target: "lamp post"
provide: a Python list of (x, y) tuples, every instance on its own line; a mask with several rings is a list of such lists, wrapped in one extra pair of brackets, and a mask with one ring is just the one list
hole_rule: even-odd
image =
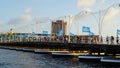
[[(112, 5), (107, 8), (108, 9), (103, 10), (99, 10), (99, 12), (91, 12), (91, 13), (94, 17), (98, 23), (98, 27), (99, 35), (99, 43), (103, 41), (101, 41), (102, 37), (101, 39), (102, 33), (102, 25), (104, 22), (105, 17), (108, 12), (110, 9), (112, 7), (116, 5), (118, 5), (120, 8), (120, 3), (116, 3)], [(97, 17), (93, 14), (99, 14), (99, 19), (97, 19)], [(104, 12), (103, 16), (101, 18), (101, 12)]]
[(101, 34), (102, 32), (102, 25), (104, 21), (105, 17), (108, 12), (110, 8), (116, 5), (118, 5), (118, 7), (120, 7), (120, 3), (116, 3), (114, 4), (113, 4), (107, 8), (102, 18), (101, 19)]
[(68, 41), (70, 44), (70, 34), (69, 36), (70, 30), (70, 26), (71, 20), (71, 16), (67, 16), (69, 17), (69, 21), (68, 26), (69, 27), (68, 30)]
[(70, 44), (70, 23), (72, 22), (71, 18), (72, 20), (72, 15), (70, 15), (65, 17), (68, 17), (68, 41)]
[[(83, 15), (87, 14), (87, 12), (85, 11), (81, 11), (81, 12), (77, 14), (74, 16), (70, 15), (66, 17), (68, 17), (68, 42), (70, 42), (70, 35), (71, 23), (73, 22), (73, 18), (74, 19), (78, 20), (80, 16), (81, 17)], [(79, 34), (79, 22), (78, 24), (78, 36)]]
[[(89, 13), (87, 12), (89, 11), (84, 10), (80, 12), (74, 16), (74, 20), (76, 21), (81, 19), (79, 18), (83, 18), (81, 17)], [(78, 24), (77, 28), (78, 26), (77, 32), (79, 36), (79, 30), (80, 28), (79, 27), (80, 23), (78, 21), (77, 25)]]
[(112, 7), (116, 5), (118, 5), (118, 7), (120, 7), (120, 3), (116, 3), (114, 4), (113, 4), (106, 9), (104, 14), (102, 18), (100, 17), (101, 18), (100, 23), (101, 27), (100, 25), (100, 36), (102, 36), (102, 25), (104, 22), (105, 17), (108, 12), (110, 9)]

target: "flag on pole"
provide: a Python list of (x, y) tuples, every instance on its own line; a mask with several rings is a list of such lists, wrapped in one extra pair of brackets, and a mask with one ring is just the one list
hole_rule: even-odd
[(74, 36), (74, 34), (72, 33), (68, 34), (71, 36)]
[(60, 35), (64, 34), (64, 29), (63, 31), (62, 29), (58, 31), (59, 36)]
[(47, 37), (50, 37), (50, 34), (47, 34)]
[(117, 35), (120, 35), (120, 30), (118, 28), (117, 31)]
[(34, 37), (36, 35), (35, 32), (32, 32), (32, 37)]
[(93, 36), (95, 34), (93, 32), (89, 32), (89, 36)]
[(21, 37), (21, 35), (18, 35), (18, 39), (22, 38)]
[(28, 33), (24, 33), (24, 37), (27, 38), (28, 38)]
[(48, 31), (42, 31), (44, 32), (42, 33), (47, 35), (48, 33)]
[(83, 26), (82, 28), (82, 32), (90, 32), (90, 27)]

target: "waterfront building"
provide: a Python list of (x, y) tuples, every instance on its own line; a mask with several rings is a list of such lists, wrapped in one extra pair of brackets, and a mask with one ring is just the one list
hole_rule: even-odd
[(64, 31), (64, 35), (68, 34), (67, 33), (67, 22), (66, 22), (63, 20), (56, 20), (58, 21), (52, 22), (52, 28), (51, 33), (54, 34), (58, 34), (59, 29), (60, 30), (63, 30)]

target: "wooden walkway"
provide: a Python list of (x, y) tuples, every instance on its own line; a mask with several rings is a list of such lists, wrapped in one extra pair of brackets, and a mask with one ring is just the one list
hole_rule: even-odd
[(107, 44), (92, 44), (78, 43), (66, 43), (52, 42), (2, 42), (4, 43), (0, 43), (0, 46), (8, 46), (15, 47), (13, 46), (18, 47), (16, 46), (21, 47), (29, 47), (27, 48), (31, 47), (29, 48), (33, 47), (31, 48), (37, 48), (42, 49), (40, 48), (53, 49), (65, 49), (71, 52), (73, 51), (77, 52), (82, 51), (80, 52), (85, 51), (86, 51), (91, 55), (93, 53), (98, 53), (98, 55), (102, 55), (99, 53), (105, 53), (105, 55), (111, 54), (114, 55), (120, 54), (120, 45), (111, 44), (113, 45)]

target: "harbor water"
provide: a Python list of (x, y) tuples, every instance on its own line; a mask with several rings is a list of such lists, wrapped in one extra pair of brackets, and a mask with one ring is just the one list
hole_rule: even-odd
[(26, 52), (13, 50), (1, 49), (0, 50), (0, 68), (108, 68), (113, 67), (111, 68), (116, 68), (116, 66), (114, 66), (104, 65), (99, 62), (84, 62), (80, 61), (76, 58), (63, 58), (65, 57), (61, 58), (55, 58), (55, 57), (53, 58), (51, 54), (37, 54), (30, 52)]

